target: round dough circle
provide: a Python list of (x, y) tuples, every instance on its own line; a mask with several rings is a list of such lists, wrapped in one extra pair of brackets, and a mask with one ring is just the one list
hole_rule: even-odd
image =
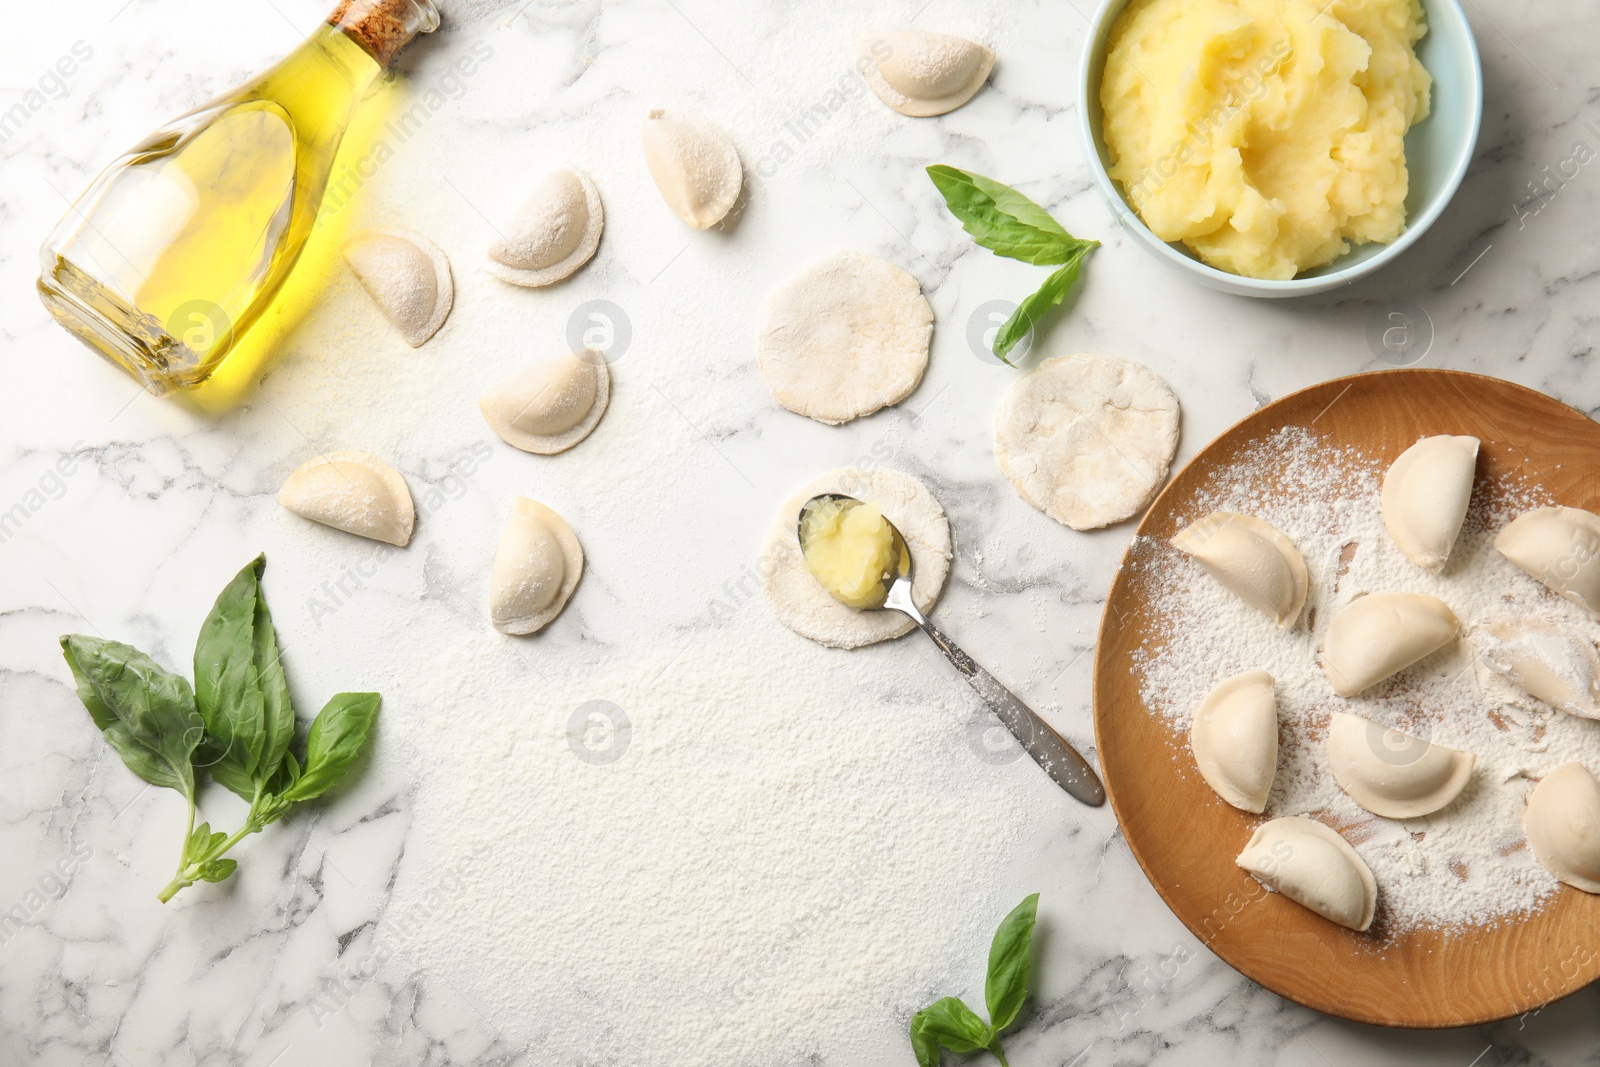
[(1165, 481), (1179, 440), (1179, 403), (1167, 383), (1143, 365), (1124, 358), (1084, 354), (1049, 359), (1016, 381), (1003, 398), (996, 415), (996, 456), (1002, 470), (1025, 501), (1067, 526), (1083, 531), (1123, 521), (1144, 509)]
[(898, 611), (857, 611), (836, 601), (806, 568), (798, 543), (797, 526), (801, 507), (812, 496), (837, 491), (877, 505), (904, 537), (913, 561), (913, 600), (925, 613), (933, 607), (948, 577), (952, 552), (948, 520), (939, 503), (920, 481), (904, 473), (886, 469), (847, 468), (831, 471), (810, 482), (782, 505), (763, 545), (761, 564), (762, 585), (778, 619), (797, 633), (826, 646), (849, 649), (898, 637), (914, 628), (911, 619)]
[(934, 313), (914, 277), (882, 259), (846, 250), (821, 260), (778, 289), (769, 300), (758, 346), (760, 367), (776, 400), (787, 409), (835, 426), (899, 402), (916, 389), (927, 366)]

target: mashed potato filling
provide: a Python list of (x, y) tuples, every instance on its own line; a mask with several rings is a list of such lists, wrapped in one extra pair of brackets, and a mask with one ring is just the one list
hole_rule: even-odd
[(1403, 139), (1408, 128), (1428, 115), (1431, 78), (1412, 50), (1426, 30), (1419, 0), (1263, 0), (1134, 0), (1113, 25), (1101, 90), (1104, 139), (1116, 178), (1148, 227), (1164, 241), (1182, 241), (1213, 267), (1252, 278), (1284, 279), (1331, 261), (1358, 243), (1391, 241), (1403, 231), (1408, 180)]
[(807, 568), (833, 597), (848, 606), (859, 609), (880, 607), (884, 600), (882, 577), (895, 564), (895, 541), (893, 529), (877, 507), (870, 503), (851, 504), (843, 501), (826, 500), (811, 507), (802, 519), (801, 539)]

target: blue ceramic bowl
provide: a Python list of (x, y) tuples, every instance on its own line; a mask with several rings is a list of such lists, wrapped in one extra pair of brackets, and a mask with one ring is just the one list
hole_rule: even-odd
[(1483, 90), (1482, 70), (1474, 37), (1458, 0), (1423, 0), (1429, 30), (1417, 46), (1418, 55), (1433, 78), (1430, 116), (1407, 132), (1405, 142), (1409, 181), (1406, 230), (1388, 245), (1373, 243), (1357, 246), (1333, 262), (1284, 281), (1249, 279), (1205, 265), (1182, 244), (1163, 242), (1145, 226), (1108, 172), (1109, 162), (1103, 141), (1100, 89), (1110, 28), (1130, 0), (1102, 0), (1087, 33), (1080, 69), (1080, 124), (1087, 162), (1097, 187), (1136, 242), (1164, 261), (1210, 288), (1251, 297), (1290, 297), (1325, 292), (1372, 273), (1400, 255), (1418, 239), (1439, 216), (1459, 186), (1475, 150), (1481, 122)]

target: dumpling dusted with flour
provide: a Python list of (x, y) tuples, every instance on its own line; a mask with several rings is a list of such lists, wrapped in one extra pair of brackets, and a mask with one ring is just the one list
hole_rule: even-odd
[(1600, 720), (1600, 656), (1594, 644), (1581, 636), (1537, 619), (1526, 618), (1489, 624), (1476, 634), (1482, 663), (1530, 695), (1572, 715)]
[(988, 78), (995, 59), (993, 51), (981, 44), (956, 36), (915, 29), (900, 29), (885, 31), (870, 31), (862, 36), (858, 45), (858, 68), (876, 95), (893, 110), (911, 117), (938, 116), (958, 108), (976, 94)]
[(604, 224), (604, 213), (598, 190), (588, 175), (574, 167), (562, 167), (546, 177), (522, 205), (517, 215), (500, 230), (498, 239), (489, 247), (486, 269), (505, 282), (530, 287), (546, 286), (569, 276), (590, 260), (598, 246)]
[(1278, 730), (1274, 681), (1268, 672), (1257, 670), (1233, 676), (1218, 684), (1202, 701), (1194, 716), (1190, 736), (1191, 748), (1203, 778), (1224, 801), (1241, 810), (1259, 814), (1263, 811), (1277, 770)]
[(584, 559), (582, 549), (570, 526), (550, 508), (527, 498), (519, 498), (502, 534), (493, 562), (490, 580), (490, 609), (492, 625), (503, 633), (515, 635), (531, 634), (542, 629), (559, 615), (580, 580)]
[(1557, 506), (1536, 509), (1518, 516), (1495, 537), (1494, 546), (1505, 557), (1553, 591), (1596, 614), (1600, 614), (1600, 515), (1576, 508)]
[(1529, 797), (1523, 824), (1531, 846), (1542, 865), (1563, 882), (1590, 894), (1600, 894), (1600, 785), (1583, 764), (1572, 762), (1560, 766), (1545, 775)]
[(1469, 506), (1480, 442), (1476, 437), (1441, 435), (1420, 439), (1398, 457), (1386, 473), (1381, 494), (1382, 518), (1391, 537), (1409, 559), (1430, 572), (1442, 572), (1457, 538)]
[(276, 498), (286, 509), (306, 518), (355, 535), (404, 547), (413, 533), (415, 510), (409, 490), (400, 474), (380, 458), (362, 451), (343, 451), (320, 456), (298, 467), (284, 482)]
[(570, 449), (589, 435), (605, 413), (609, 401), (610, 379), (608, 365), (600, 353), (591, 349), (580, 355), (564, 354), (542, 361), (513, 377), (479, 399), (480, 410), (491, 428), (506, 442), (526, 452), (550, 455)]
[(736, 204), (742, 185), (742, 167), (736, 148), (721, 131), (698, 119), (671, 115), (659, 109), (651, 111), (642, 130), (643, 153), (652, 176), (665, 202), (681, 219), (696, 229), (706, 229), (719, 223)]
[(1422, 818), (1447, 806), (1460, 794), (1470, 779), (1476, 757), (1471, 753), (1441, 746), (1355, 715), (1335, 713), (1331, 720), (1328, 741), (1329, 765), (1338, 784), (1358, 805), (1375, 814), (1394, 819)]
[(1235, 595), (1274, 618), (1280, 627), (1289, 628), (1298, 620), (1308, 592), (1308, 575), (1301, 552), (1282, 533), (1268, 523), (1252, 516), (1216, 511), (1201, 518), (1172, 537), (1172, 545), (1197, 560), (1205, 570)]
[(1455, 640), (1459, 632), (1459, 622), (1449, 606), (1434, 597), (1415, 593), (1382, 592), (1365, 595), (1345, 606), (1330, 623), (1323, 653), (1324, 670), (1337, 695), (1351, 697), (1403, 670)]
[(1361, 933), (1369, 929), (1374, 917), (1377, 892), (1376, 881), (1369, 867), (1343, 837), (1331, 828), (1304, 815), (1276, 819), (1259, 826), (1236, 862), (1263, 884), (1333, 922)]
[(359, 282), (412, 347), (419, 347), (441, 328), (453, 306), (453, 281), (447, 257), (437, 245), (420, 234), (404, 229), (385, 229), (361, 234), (346, 244), (342, 254)]

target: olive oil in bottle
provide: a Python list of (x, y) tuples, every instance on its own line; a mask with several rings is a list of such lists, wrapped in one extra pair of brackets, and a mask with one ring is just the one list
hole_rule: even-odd
[(56, 321), (159, 394), (195, 387), (210, 377), (268, 316), (310, 237), (339, 146), (359, 104), (390, 59), (418, 33), (434, 30), (440, 20), (431, 0), (345, 0), (301, 46), (258, 78), (162, 127), (106, 168), (57, 226), (41, 249), (40, 297)]

